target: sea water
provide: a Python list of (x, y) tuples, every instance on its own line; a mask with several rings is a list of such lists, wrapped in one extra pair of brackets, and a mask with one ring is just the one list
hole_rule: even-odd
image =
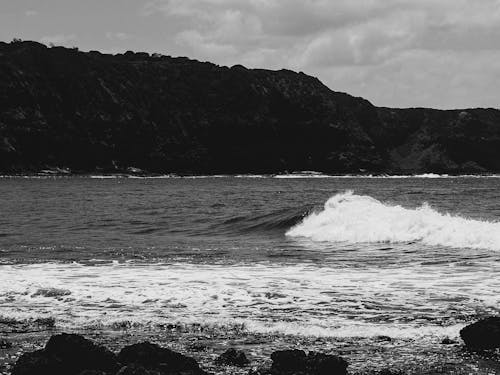
[(279, 178), (267, 176), (228, 176), (197, 178), (125, 178), (117, 176), (0, 178), (0, 319), (28, 320), (51, 317), (62, 328), (110, 327), (126, 323), (139, 327), (170, 324), (283, 335), (322, 337), (373, 337), (385, 335), (395, 338), (437, 339), (457, 336), (460, 328), (471, 321), (500, 311), (500, 178), (447, 177), (437, 176), (386, 178), (300, 176), (292, 175)]

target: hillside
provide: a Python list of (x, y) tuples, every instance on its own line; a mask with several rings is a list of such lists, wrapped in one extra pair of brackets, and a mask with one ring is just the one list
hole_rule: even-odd
[(49, 48), (34, 42), (0, 43), (0, 173), (26, 173), (54, 167), (67, 168), (76, 173), (97, 171), (112, 172), (134, 167), (153, 173), (275, 173), (285, 171), (313, 170), (330, 173), (416, 173), (427, 172), (450, 173), (500, 173), (500, 110), (491, 109), (451, 110), (377, 108), (366, 100), (330, 90), (316, 78), (286, 70), (274, 71), (234, 66), (230, 68), (183, 58), (129, 52), (118, 56), (58, 47)]

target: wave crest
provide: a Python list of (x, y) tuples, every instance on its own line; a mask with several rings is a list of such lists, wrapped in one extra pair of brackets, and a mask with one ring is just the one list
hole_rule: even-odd
[(468, 219), (463, 217), (440, 213), (426, 204), (414, 209), (405, 208), (401, 206), (385, 204), (369, 196), (356, 195), (350, 191), (333, 196), (326, 202), (322, 211), (318, 213), (312, 213), (300, 223), (289, 230), (286, 234), (291, 237), (303, 237), (316, 241), (358, 243), (394, 243), (417, 242), (433, 246), (444, 246), (458, 248), (467, 248), (500, 250), (500, 223)]

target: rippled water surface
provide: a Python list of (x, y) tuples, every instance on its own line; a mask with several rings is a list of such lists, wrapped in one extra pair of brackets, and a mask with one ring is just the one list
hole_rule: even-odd
[(171, 178), (157, 179), (68, 177), (64, 178), (0, 178), (0, 316), (23, 319), (51, 316), (61, 325), (105, 325), (128, 321), (146, 325), (180, 323), (243, 329), (258, 332), (337, 337), (368, 337), (377, 335), (439, 337), (456, 335), (465, 322), (500, 310), (500, 178)]

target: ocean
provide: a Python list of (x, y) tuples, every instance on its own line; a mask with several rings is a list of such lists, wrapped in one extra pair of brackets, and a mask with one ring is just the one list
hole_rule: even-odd
[(374, 338), (385, 336), (395, 339), (435, 343), (446, 337), (458, 340), (458, 331), (471, 321), (500, 312), (500, 178), (432, 176), (384, 178), (292, 175), (284, 176), (248, 176), (128, 178), (114, 176), (22, 177), (0, 177), (0, 319), (22, 321), (51, 318), (60, 329), (112, 329), (118, 327), (182, 327), (187, 331), (197, 329), (304, 338)]

